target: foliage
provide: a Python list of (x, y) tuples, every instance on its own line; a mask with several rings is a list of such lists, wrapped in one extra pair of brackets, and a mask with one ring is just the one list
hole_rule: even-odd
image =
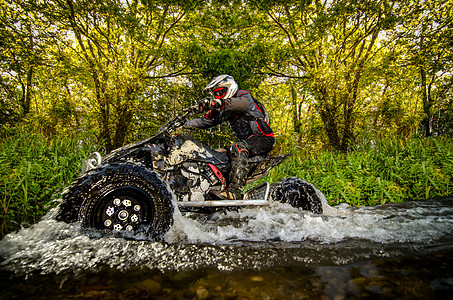
[[(385, 136), (396, 134), (405, 138), (414, 133), (422, 120), (425, 127), (427, 118), (432, 132), (444, 134), (449, 131), (440, 124), (451, 121), (451, 55), (451, 3), (436, 0), (324, 1), (139, 1), (120, 1), (2, 0), (0, 4), (0, 20), (4, 25), (0, 30), (0, 124), (9, 128), (24, 118), (33, 122), (48, 135), (87, 128), (94, 129), (102, 147), (109, 150), (153, 133), (164, 120), (204, 96), (202, 90), (211, 78), (221, 73), (233, 74), (242, 89), (249, 89), (266, 105), (280, 113), (273, 113), (275, 118), (286, 121), (273, 123), (281, 144), (291, 144), (290, 136), (304, 145), (348, 151), (372, 132)], [(217, 136), (217, 130), (210, 130), (217, 145), (224, 139), (224, 127)]]
[[(38, 217), (53, 190), (44, 188), (42, 199), (34, 185), (44, 186), (45, 177), (40, 168), (54, 170), (51, 174), (62, 172), (49, 155), (63, 159), (58, 147), (68, 150), (71, 173), (75, 173), (79, 161), (91, 146), (72, 151), (78, 133), (90, 134), (90, 143), (104, 152), (151, 135), (172, 116), (206, 96), (202, 90), (213, 77), (222, 73), (233, 74), (241, 89), (247, 89), (268, 108), (277, 142), (273, 153), (292, 151), (299, 156), (289, 160), (282, 174), (272, 173), (275, 178), (286, 173), (314, 179), (332, 202), (345, 201), (370, 204), (397, 199), (439, 196), (441, 189), (450, 192), (451, 157), (447, 155), (449, 139), (403, 141), (421, 132), (427, 135), (453, 137), (452, 75), (453, 65), (452, 1), (430, 0), (329, 1), (271, 0), (206, 0), (192, 1), (170, 0), (46, 0), (0, 0), (0, 128), (3, 169), (2, 182), (9, 183), (1, 188), (18, 199), (2, 195), (4, 220), (25, 220), (27, 215)], [(187, 132), (213, 148), (228, 146), (235, 139), (227, 125)], [(446, 162), (438, 166), (432, 164), (430, 154), (436, 147)], [(37, 153), (26, 147), (26, 130), (31, 132), (31, 142), (36, 143)], [(384, 141), (394, 137), (392, 142), (372, 145), (373, 141)], [(26, 205), (36, 196), (36, 208)], [(318, 165), (318, 169), (311, 169), (310, 164)], [(394, 173), (387, 175), (386, 166)]]
[(392, 26), (395, 21), (395, 1), (343, 1), (307, 2), (298, 6), (293, 2), (272, 1), (264, 6), (270, 22), (275, 26), (267, 34), (272, 43), (280, 44), (287, 57), (284, 64), (274, 60), (275, 64), (268, 66), (270, 72), (274, 75), (299, 79), (304, 88), (307, 95), (315, 99), (330, 146), (338, 150), (347, 151), (354, 142), (355, 134), (355, 125), (359, 115), (359, 102), (361, 98), (361, 90), (365, 88), (363, 79), (368, 75), (367, 71), (373, 64), (375, 57), (383, 46), (378, 44), (378, 36), (385, 30)]
[[(89, 96), (98, 123), (100, 140), (108, 151), (125, 144), (134, 115), (139, 106), (142, 94), (150, 80), (166, 77), (173, 77), (183, 73), (187, 66), (177, 66), (181, 50), (172, 46), (185, 38), (174, 34), (187, 10), (194, 9), (187, 2), (177, 1), (162, 1), (159, 6), (151, 2), (131, 1), (130, 2), (112, 1), (101, 1), (47, 1), (39, 8), (49, 23), (53, 23), (65, 33), (59, 43), (62, 48), (58, 53), (63, 61), (71, 68), (80, 70), (84, 75), (83, 82), (93, 92)], [(66, 54), (64, 49), (69, 49)]]
[(398, 139), (382, 140), (362, 145), (352, 152), (348, 153), (339, 153), (327, 152), (307, 154), (297, 151), (283, 164), (271, 172), (269, 178), (272, 182), (276, 182), (286, 177), (296, 176), (314, 184), (321, 191), (325, 194), (329, 204), (334, 205), (341, 203), (345, 203), (355, 206), (383, 204), (390, 202), (398, 202), (410, 200), (425, 199), (451, 195), (453, 191), (453, 145), (449, 138), (434, 138), (426, 139), (414, 138), (404, 142)]
[(318, 150), (327, 143), (327, 138), (325, 134), (323, 124), (321, 119), (317, 113), (317, 106), (315, 100), (305, 95), (303, 89), (292, 84), (292, 82), (285, 82), (280, 79), (269, 80), (261, 84), (258, 89), (254, 90), (256, 98), (265, 103), (270, 117), (270, 123), (276, 134), (276, 145), (273, 151), (280, 153), (287, 149), (295, 149), (308, 152)]
[(70, 136), (55, 136), (48, 138), (39, 133), (35, 133), (26, 126), (13, 129), (7, 134), (2, 134), (0, 146), (0, 185), (1, 223), (0, 236), (7, 232), (37, 221), (54, 205), (53, 200), (58, 197), (61, 190), (73, 180), (80, 172), (81, 161), (90, 153), (94, 151), (93, 144), (85, 134), (74, 134)]
[(401, 52), (399, 64), (405, 67), (409, 66), (417, 70), (417, 83), (423, 110), (422, 130), (426, 137), (437, 131), (433, 127), (433, 120), (434, 112), (440, 110), (434, 106), (439, 106), (443, 104), (446, 98), (444, 92), (452, 88), (452, 76), (451, 71), (453, 67), (452, 61), (453, 55), (452, 47), (453, 33), (453, 17), (452, 10), (453, 6), (451, 2), (435, 0), (423, 1), (414, 0), (409, 2), (401, 11), (402, 21), (399, 26), (395, 27), (390, 33), (392, 37), (396, 42), (393, 46)]
[(0, 94), (0, 125), (12, 122), (17, 122), (30, 111), (33, 91), (33, 78), (37, 68), (45, 63), (44, 54), (45, 50), (49, 45), (44, 32), (39, 29), (38, 13), (31, 11), (24, 11), (13, 1), (0, 1), (0, 22), (2, 25), (0, 28)]

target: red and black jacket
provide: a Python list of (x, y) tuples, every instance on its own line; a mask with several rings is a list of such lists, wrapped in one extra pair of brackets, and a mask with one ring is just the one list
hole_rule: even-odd
[(240, 140), (245, 140), (252, 136), (274, 137), (274, 135), (269, 123), (266, 119), (267, 118), (264, 106), (259, 101), (255, 100), (249, 92), (244, 90), (239, 90), (234, 97), (224, 100), (221, 108), (208, 111), (204, 117), (198, 119), (188, 120), (185, 125), (186, 127), (209, 128), (222, 123), (228, 121), (233, 131)]

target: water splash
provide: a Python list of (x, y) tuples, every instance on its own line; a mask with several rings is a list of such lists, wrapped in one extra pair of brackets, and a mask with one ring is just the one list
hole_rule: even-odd
[(270, 207), (254, 208), (243, 208), (231, 211), (219, 212), (209, 215), (175, 213), (175, 223), (165, 237), (165, 242), (134, 240), (127, 237), (85, 228), (77, 224), (68, 224), (54, 220), (51, 213), (38, 223), (29, 228), (7, 235), (0, 243), (1, 268), (19, 273), (47, 273), (74, 272), (97, 269), (102, 266), (123, 270), (135, 267), (165, 270), (182, 270), (213, 266), (221, 270), (232, 270), (244, 268), (258, 269), (276, 265), (307, 264), (343, 264), (370, 257), (385, 257), (452, 244), (453, 198), (369, 207), (352, 208), (346, 205), (331, 208), (326, 215), (318, 215), (302, 211), (286, 204), (274, 203)]
[(439, 203), (433, 200), (423, 202), (416, 202), (399, 205), (387, 205), (372, 207), (353, 208), (344, 204), (337, 207), (327, 206), (324, 210), (327, 214), (319, 215), (303, 211), (292, 207), (287, 204), (273, 203), (268, 207), (254, 208), (243, 208), (236, 211), (228, 211), (216, 213), (208, 217), (197, 214), (182, 216), (176, 214), (175, 225), (167, 236), (167, 241), (176, 242), (183, 240), (190, 243), (228, 243), (235, 240), (246, 241), (270, 241), (301, 242), (309, 240), (325, 243), (335, 243), (349, 239), (362, 239), (380, 243), (399, 242), (418, 242), (422, 243), (441, 238), (449, 233), (452, 223), (453, 207), (447, 207), (439, 208)]

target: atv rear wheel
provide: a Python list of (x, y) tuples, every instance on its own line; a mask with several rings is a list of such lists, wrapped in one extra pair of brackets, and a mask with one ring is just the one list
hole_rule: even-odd
[[(173, 211), (172, 196), (165, 182), (160, 179), (158, 174), (146, 168), (130, 163), (118, 163), (101, 167), (90, 171), (73, 184), (63, 196), (65, 211), (72, 208), (79, 210), (71, 214), (77, 214), (76, 219), (82, 222), (84, 226), (117, 231), (129, 231), (133, 232), (144, 229), (145, 233), (154, 238), (160, 237), (168, 231), (173, 221)], [(59, 219), (64, 219), (64, 212)]]
[(286, 178), (279, 182), (271, 185), (270, 189), (269, 198), (270, 201), (277, 201), (283, 203), (288, 203), (294, 207), (320, 214), (323, 213), (322, 203), (313, 185), (299, 178), (295, 177)]

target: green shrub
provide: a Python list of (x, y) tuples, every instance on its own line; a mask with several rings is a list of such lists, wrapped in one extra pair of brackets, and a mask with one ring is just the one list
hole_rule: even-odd
[(433, 138), (423, 139), (415, 138), (404, 142), (393, 140), (385, 140), (366, 145), (362, 145), (355, 150), (347, 154), (341, 153), (323, 152), (310, 155), (302, 155), (296, 152), (280, 166), (273, 170), (268, 178), (271, 182), (275, 182), (285, 177), (296, 176), (312, 183), (326, 195), (327, 200), (331, 204), (347, 203), (353, 206), (382, 204), (388, 202), (397, 202), (453, 195), (453, 145), (450, 138)]
[(84, 142), (83, 136), (73, 136), (69, 137), (57, 136), (49, 138), (23, 127), (13, 129), (1, 135), (0, 152), (0, 192), (1, 214), (1, 236), (10, 231), (35, 222), (41, 218), (50, 208), (53, 200), (64, 187), (80, 173), (80, 163), (90, 152), (94, 151), (91, 143)]
[[(259, 181), (269, 180), (272, 184), (286, 177), (296, 176), (312, 183), (326, 195), (328, 202), (332, 205), (347, 203), (354, 206), (371, 205), (452, 195), (453, 187), (452, 179), (453, 173), (453, 145), (450, 138), (431, 138), (427, 139), (412, 139), (405, 142), (394, 140), (386, 140), (359, 146), (356, 150), (346, 154), (342, 153), (324, 152), (308, 154), (302, 150), (295, 151), (285, 162), (271, 171), (269, 176)], [(56, 136), (49, 138), (23, 128), (13, 128), (7, 133), (2, 133), (0, 145), (0, 175), (1, 237), (8, 232), (38, 221), (51, 207), (55, 198), (80, 172), (81, 161), (94, 151), (94, 142), (90, 141), (91, 135)]]

